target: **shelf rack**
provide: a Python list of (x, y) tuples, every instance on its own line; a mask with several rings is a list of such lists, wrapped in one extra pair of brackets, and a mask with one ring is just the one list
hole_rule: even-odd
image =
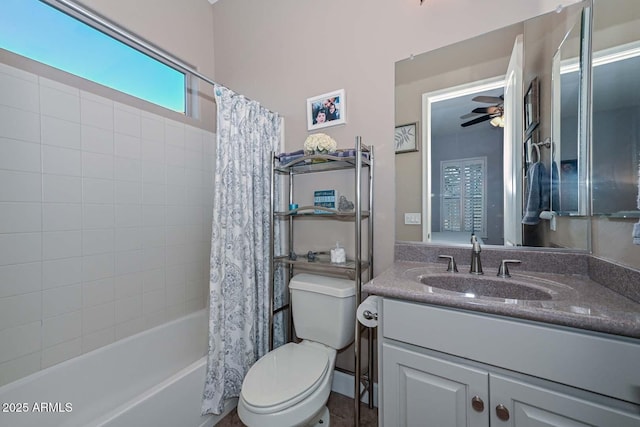
[[(356, 307), (361, 304), (363, 276), (367, 282), (373, 278), (373, 147), (362, 143), (361, 136), (355, 139), (355, 148), (352, 155), (321, 155), (317, 154), (302, 156), (281, 165), (276, 153), (272, 153), (271, 202), (271, 216), (272, 220), (270, 253), (271, 265), (270, 288), (269, 346), (272, 350), (274, 342), (273, 329), (275, 315), (285, 310), (288, 312), (288, 341), (292, 341), (292, 319), (288, 292), (283, 299), (285, 303), (279, 307), (275, 307), (274, 298), (274, 273), (277, 265), (282, 265), (288, 270), (287, 281), (292, 278), (295, 270), (344, 275), (354, 280)], [(346, 212), (315, 206), (302, 206), (292, 210), (278, 210), (275, 196), (277, 175), (288, 175), (288, 194), (289, 204), (293, 204), (294, 179), (296, 175), (314, 173), (325, 173), (340, 170), (354, 170), (354, 181), (355, 191), (354, 210)], [(291, 256), (294, 246), (294, 221), (300, 218), (312, 218), (320, 220), (354, 222), (355, 244), (354, 259), (349, 259), (343, 264), (332, 264), (326, 255), (321, 253), (311, 262), (303, 255)], [(361, 397), (368, 392), (368, 406), (373, 409), (373, 340), (374, 336), (373, 329), (362, 327), (354, 316), (355, 339), (354, 354), (354, 387), (354, 415), (355, 426), (359, 426)], [(276, 222), (288, 220), (288, 245), (284, 254), (276, 254), (274, 244)], [(364, 330), (368, 332), (368, 356), (367, 365), (363, 372), (361, 352), (361, 337)], [(366, 221), (367, 250), (363, 257), (362, 241), (363, 237), (363, 226)], [(363, 180), (368, 192), (367, 205), (363, 210)], [(363, 170), (367, 172), (365, 181), (363, 179)], [(315, 213), (320, 209), (323, 213)]]

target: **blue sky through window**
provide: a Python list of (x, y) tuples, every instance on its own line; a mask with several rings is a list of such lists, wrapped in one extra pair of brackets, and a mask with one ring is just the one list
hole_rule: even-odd
[(181, 113), (185, 113), (185, 75), (178, 71), (67, 15), (37, 0), (3, 0), (0, 4), (0, 48), (5, 49), (46, 64)]

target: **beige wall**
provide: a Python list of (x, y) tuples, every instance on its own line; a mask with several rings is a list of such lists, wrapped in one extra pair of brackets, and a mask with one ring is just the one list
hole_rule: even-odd
[(278, 112), (286, 118), (286, 148), (291, 151), (301, 148), (307, 134), (305, 116), (305, 100), (310, 97), (343, 87), (346, 91), (348, 117), (346, 125), (324, 129), (343, 147), (352, 146), (355, 135), (362, 135), (364, 143), (375, 144), (375, 269), (377, 273), (392, 264), (395, 235), (395, 157), (393, 153), (394, 104), (394, 63), (401, 59), (478, 35), (554, 9), (559, 4), (572, 4), (574, 0), (491, 0), (480, 2), (473, 0), (428, 0), (421, 6), (418, 0), (389, 0), (304, 2), (300, 1), (272, 0), (260, 2), (245, 0), (222, 0), (213, 5), (216, 64), (215, 75), (220, 82)]

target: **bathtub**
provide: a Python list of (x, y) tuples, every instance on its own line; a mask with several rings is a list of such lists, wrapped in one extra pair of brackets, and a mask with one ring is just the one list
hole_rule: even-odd
[(202, 310), (140, 333), (38, 372), (0, 388), (0, 426), (23, 427), (61, 426), (104, 427), (199, 427), (212, 426), (235, 407), (235, 401), (228, 401), (224, 414), (201, 416), (200, 409), (206, 366), (207, 332), (207, 310)]

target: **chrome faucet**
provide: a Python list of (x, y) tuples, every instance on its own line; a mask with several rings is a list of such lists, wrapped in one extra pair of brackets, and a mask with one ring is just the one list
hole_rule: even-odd
[(510, 272), (509, 274), (508, 264), (518, 264), (522, 262), (520, 260), (510, 259), (504, 259), (503, 261), (502, 259), (500, 266), (498, 270), (497, 276), (500, 277), (506, 278), (511, 277)]
[(477, 240), (476, 234), (472, 234), (471, 237), (472, 250), (471, 259), (470, 273), (473, 274), (482, 275), (483, 273), (480, 256), (481, 248), (480, 244)]
[(453, 256), (445, 255), (439, 255), (439, 258), (445, 259), (449, 260), (447, 268), (447, 272), (456, 273), (458, 273), (457, 265)]

